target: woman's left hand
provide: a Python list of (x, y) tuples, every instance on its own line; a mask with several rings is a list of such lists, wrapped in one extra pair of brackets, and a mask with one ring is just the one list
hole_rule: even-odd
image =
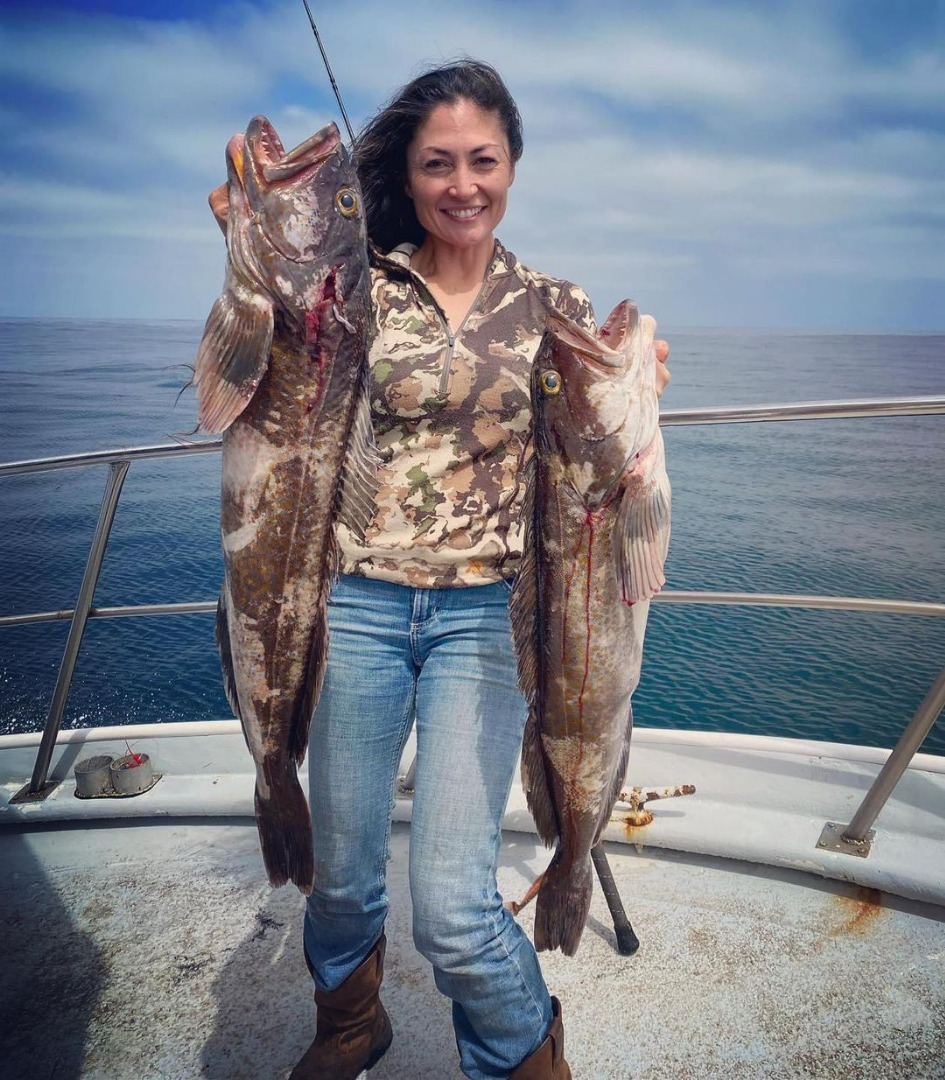
[(641, 321), (645, 347), (652, 344), (657, 362), (656, 369), (656, 389), (658, 397), (662, 396), (664, 390), (671, 380), (671, 373), (666, 365), (670, 352), (670, 348), (668, 342), (662, 339), (654, 339), (657, 326), (656, 320), (652, 316), (644, 315)]
[(654, 350), (657, 361), (656, 378), (657, 397), (662, 396), (663, 391), (670, 382), (672, 377), (670, 371), (666, 365), (670, 351), (669, 343), (661, 338), (654, 341)]

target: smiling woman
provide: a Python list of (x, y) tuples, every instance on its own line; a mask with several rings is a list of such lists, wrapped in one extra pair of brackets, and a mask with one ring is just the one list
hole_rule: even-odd
[(326, 678), (312, 724), (309, 761), (316, 872), (306, 911), (304, 942), (318, 1006), (317, 1037), (292, 1074), (294, 1080), (348, 1080), (378, 1060), (391, 1042), (391, 1027), (380, 1000), (387, 898), (384, 884), (396, 769), (411, 725), (416, 725), (418, 764), (412, 812), (410, 877), (415, 946), (433, 965), (437, 987), (451, 999), (461, 1068), (473, 1080), (503, 1077), (566, 1080), (561, 1013), (545, 984), (534, 947), (502, 903), (495, 881), (501, 826), (528, 711), (520, 689), (509, 619), (509, 589), (523, 559), (520, 466), (530, 453), (532, 365), (550, 316), (557, 314), (596, 334), (590, 301), (580, 288), (523, 266), (496, 238), (522, 149), (521, 123), (516, 105), (495, 69), (471, 59), (429, 71), (402, 89), (355, 141), (356, 160), (371, 242), (373, 336), (369, 359), (371, 415), (381, 460), (373, 518), (360, 539), (339, 525), (342, 566), (329, 606), (331, 646)]

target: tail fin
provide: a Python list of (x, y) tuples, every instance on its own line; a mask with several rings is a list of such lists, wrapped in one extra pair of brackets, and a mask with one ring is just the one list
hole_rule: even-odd
[(274, 887), (282, 886), (291, 879), (305, 896), (311, 892), (314, 881), (314, 865), (311, 818), (309, 808), (293, 767), (274, 780), (269, 775), (268, 794), (262, 795), (258, 781), (255, 796), (256, 818), (263, 858), (269, 880)]
[(559, 948), (567, 955), (575, 955), (588, 916), (593, 889), (592, 866), (590, 859), (586, 857), (566, 870), (560, 862), (560, 848), (544, 876), (537, 898), (534, 932), (535, 946), (538, 951)]

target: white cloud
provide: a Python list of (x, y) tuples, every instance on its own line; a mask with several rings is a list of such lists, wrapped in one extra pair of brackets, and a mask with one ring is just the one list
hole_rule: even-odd
[[(945, 277), (941, 238), (945, 139), (925, 117), (940, 117), (945, 107), (945, 69), (936, 60), (936, 41), (921, 41), (886, 60), (865, 58), (811, 5), (770, 7), (753, 14), (719, 5), (558, 5), (547, 8), (485, 0), (470, 10), (429, 0), (397, 5), (371, 0), (356, 7), (324, 5), (320, 28), (356, 126), (423, 64), (466, 52), (495, 62), (517, 96), (526, 124), (526, 149), (501, 236), (533, 264), (579, 281), (608, 302), (628, 283), (644, 282), (658, 300), (705, 322), (700, 275), (727, 282), (748, 299), (758, 279), (784, 284), (785, 319), (794, 319), (789, 286), (807, 271), (846, 289), (850, 277), (908, 284), (910, 274), (933, 281)], [(6, 311), (30, 294), (25, 280), (55, 240), (85, 246), (81, 262), (101, 276), (92, 314), (133, 314), (149, 279), (148, 315), (167, 297), (167, 316), (200, 316), (214, 296), (223, 270), (219, 235), (205, 207), (206, 192), (222, 179), (224, 142), (256, 112), (266, 112), (290, 147), (338, 114), (300, 4), (236, 7), (212, 23), (72, 18), (60, 25), (13, 23), (0, 40), (0, 77), (29, 85), (30, 94), (3, 107), (10, 144), (0, 195), (0, 242), (8, 241)], [(61, 314), (78, 314), (88, 295), (63, 272), (42, 296)], [(186, 291), (160, 277), (175, 260), (188, 265)], [(59, 102), (45, 117), (28, 108), (33, 93)], [(136, 257), (135, 292), (125, 287)]]

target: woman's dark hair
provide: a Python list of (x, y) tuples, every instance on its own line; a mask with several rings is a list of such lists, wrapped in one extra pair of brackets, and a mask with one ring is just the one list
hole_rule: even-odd
[(416, 216), (412, 201), (406, 193), (406, 151), (417, 130), (437, 106), (464, 99), (473, 102), (483, 110), (497, 113), (507, 136), (513, 164), (521, 157), (523, 147), (521, 117), (510, 93), (494, 68), (482, 61), (464, 59), (431, 69), (404, 86), (361, 131), (355, 142), (355, 160), (366, 211), (368, 236), (378, 249), (385, 253), (402, 242), (422, 243), (425, 233)]

